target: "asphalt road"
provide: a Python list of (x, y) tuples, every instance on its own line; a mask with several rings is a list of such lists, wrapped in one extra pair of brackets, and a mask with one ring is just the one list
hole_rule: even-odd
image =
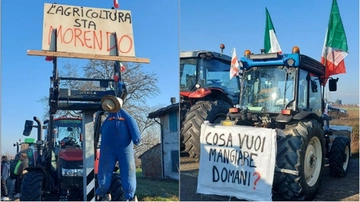
[[(323, 182), (319, 191), (314, 201), (359, 201), (359, 158), (352, 158), (350, 162), (349, 169), (347, 175), (343, 178), (333, 177), (329, 175), (329, 170), (327, 166), (325, 168)], [(180, 157), (180, 200), (183, 201), (238, 201), (240, 200), (234, 197), (211, 195), (197, 194), (196, 191), (197, 185), (198, 167), (198, 163), (187, 157)], [(273, 200), (283, 200), (282, 198), (274, 194), (273, 196)]]

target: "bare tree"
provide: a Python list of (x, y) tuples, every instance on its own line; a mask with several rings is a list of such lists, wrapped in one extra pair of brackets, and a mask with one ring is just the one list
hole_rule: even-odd
[(134, 151), (135, 155), (136, 158), (143, 153), (157, 144), (160, 143), (160, 126), (161, 125), (157, 124), (150, 127), (144, 132), (143, 132), (141, 141), (139, 145), (134, 147)]
[[(148, 113), (152, 112), (152, 110), (146, 103), (147, 99), (156, 96), (160, 91), (156, 84), (158, 79), (154, 73), (147, 73), (142, 70), (142, 66), (138, 63), (122, 63), (126, 68), (124, 72), (122, 72), (122, 81), (125, 82), (127, 90), (127, 96), (124, 101), (123, 108), (129, 112), (136, 120), (142, 134), (147, 129), (154, 124), (153, 120), (147, 118)], [(114, 70), (113, 66), (114, 62), (110, 61), (96, 60), (90, 60), (87, 66), (83, 67), (84, 72), (85, 72), (84, 76), (87, 78), (99, 78), (108, 79), (113, 78)]]

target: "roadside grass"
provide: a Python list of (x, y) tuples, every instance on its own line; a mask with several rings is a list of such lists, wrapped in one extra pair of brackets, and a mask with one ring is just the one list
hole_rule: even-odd
[(136, 169), (137, 185), (136, 194), (137, 196), (139, 201), (179, 201), (179, 182), (178, 180), (166, 179), (153, 179), (145, 178), (142, 176), (142, 172), (141, 168)]
[(335, 106), (341, 108), (342, 108), (348, 111), (348, 117), (342, 117), (338, 119), (334, 119), (330, 121), (330, 124), (333, 125), (340, 125), (351, 126), (353, 134), (352, 133), (351, 148), (351, 152), (354, 157), (359, 157), (359, 107), (355, 106), (338, 105), (340, 106)]

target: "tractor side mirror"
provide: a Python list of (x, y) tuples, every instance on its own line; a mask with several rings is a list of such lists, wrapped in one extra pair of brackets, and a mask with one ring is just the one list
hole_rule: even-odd
[(29, 136), (32, 130), (33, 125), (33, 121), (31, 120), (26, 120), (25, 123), (23, 134), (25, 136)]
[(337, 86), (338, 78), (336, 79), (330, 78), (329, 83), (329, 91), (336, 91), (337, 90)]

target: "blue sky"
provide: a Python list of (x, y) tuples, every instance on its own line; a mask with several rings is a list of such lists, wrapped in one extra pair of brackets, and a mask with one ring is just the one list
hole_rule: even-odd
[[(43, 103), (37, 101), (41, 98), (48, 95), (50, 84), (50, 77), (52, 73), (52, 63), (44, 61), (44, 57), (34, 56), (27, 56), (26, 50), (41, 50), (44, 3), (52, 3), (52, 2), (40, 0), (24, 1), (20, 2), (6, 0), (2, 2), (1, 16), (2, 30), (2, 72), (1, 85), (2, 91), (1, 122), (1, 151), (14, 153), (16, 149), (11, 145), (19, 139), (25, 140), (22, 135), (24, 124), (26, 119), (32, 120), (33, 116), (43, 117), (44, 112)], [(178, 1), (161, 0), (151, 1), (136, 0), (126, 1), (119, 1), (121, 9), (132, 11), (133, 28), (136, 56), (143, 58), (149, 58), (151, 62), (143, 65), (145, 71), (156, 73), (159, 79), (158, 85), (162, 94), (147, 101), (150, 106), (161, 104), (165, 106), (170, 104), (170, 97), (179, 98), (178, 65), (179, 58), (178, 31)], [(70, 0), (55, 1), (59, 4), (101, 8), (112, 8), (113, 0), (96, 1)], [(86, 64), (88, 60), (59, 59), (59, 67), (68, 61), (80, 67)], [(36, 137), (36, 130), (32, 131), (31, 137)]]
[[(282, 51), (284, 53), (290, 52), (293, 46), (299, 46), (301, 53), (312, 57), (319, 60), (321, 56), (325, 34), (329, 18), (332, 0), (303, 0), (299, 1), (279, 0), (265, 1), (267, 0), (245, 1), (234, 0), (220, 1), (211, 0), (203, 1), (198, 1), (182, 0), (180, 7), (180, 51), (184, 51), (196, 49), (203, 49), (215, 51), (220, 51), (219, 45), (222, 43), (226, 45), (225, 54), (231, 55), (231, 51), (235, 46), (238, 57), (242, 56), (244, 51), (248, 49), (255, 53), (260, 53), (260, 49), (263, 48), (265, 27), (265, 7), (267, 7), (271, 16)], [(359, 103), (359, 1), (337, 0), (346, 34), (349, 48), (349, 55), (345, 58), (346, 74), (334, 75), (339, 78), (338, 91), (327, 95), (328, 99), (332, 101), (339, 99), (345, 104), (355, 104)]]

